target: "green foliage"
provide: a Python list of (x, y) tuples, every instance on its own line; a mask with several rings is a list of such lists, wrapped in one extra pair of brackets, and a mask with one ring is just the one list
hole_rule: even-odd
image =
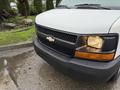
[(7, 11), (10, 9), (10, 4), (9, 0), (0, 0), (0, 10), (4, 10), (3, 9)]
[(0, 23), (4, 21), (13, 15), (16, 15), (17, 14), (15, 10), (13, 10), (10, 6), (10, 1), (8, 0), (0, 0)]
[(59, 4), (61, 0), (56, 0), (56, 6), (58, 6), (58, 4)]
[(11, 2), (15, 2), (15, 0), (8, 0)]
[(46, 0), (46, 10), (49, 10), (54, 8), (53, 0)]
[(36, 15), (37, 13), (36, 9), (35, 9), (34, 5), (30, 5), (30, 15)]
[(34, 4), (35, 10), (38, 12), (36, 13), (41, 13), (42, 11), (42, 0), (34, 0)]
[(29, 14), (29, 5), (28, 0), (18, 0), (17, 6), (18, 8), (19, 13), (23, 16), (26, 16), (26, 18)]
[(12, 8), (8, 11), (10, 15), (15, 16), (19, 13), (18, 12), (16, 9)]

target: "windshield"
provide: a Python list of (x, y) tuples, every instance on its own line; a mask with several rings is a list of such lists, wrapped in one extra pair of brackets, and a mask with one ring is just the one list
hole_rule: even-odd
[(58, 5), (62, 5), (70, 7), (75, 7), (76, 5), (87, 4), (98, 4), (102, 6), (111, 8), (112, 9), (120, 9), (120, 0), (62, 0), (60, 4)]

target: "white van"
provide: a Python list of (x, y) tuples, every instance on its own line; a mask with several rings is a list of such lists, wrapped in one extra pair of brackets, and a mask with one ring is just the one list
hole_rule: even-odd
[(35, 50), (39, 56), (40, 56), (46, 61), (50, 64), (61, 69), (67, 71), (65, 72), (70, 72), (70, 74), (74, 74), (75, 76), (87, 79), (95, 80), (100, 81), (106, 81), (115, 80), (117, 79), (119, 75), (120, 61), (120, 41), (119, 37), (120, 33), (120, 0), (61, 0), (61, 1), (57, 8), (49, 11), (47, 11), (37, 16), (35, 21), (36, 25), (37, 38), (35, 38), (34, 43)]

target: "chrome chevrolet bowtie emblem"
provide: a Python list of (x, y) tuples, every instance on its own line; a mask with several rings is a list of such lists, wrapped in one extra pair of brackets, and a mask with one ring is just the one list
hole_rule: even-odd
[(50, 37), (46, 37), (46, 39), (50, 42), (55, 42), (55, 39), (54, 38), (49, 36)]

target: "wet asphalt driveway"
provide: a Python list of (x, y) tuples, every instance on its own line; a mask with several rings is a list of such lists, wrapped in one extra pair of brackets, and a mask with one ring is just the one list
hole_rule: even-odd
[[(0, 71), (1, 69), (0, 76), (0, 90), (120, 90), (120, 80), (119, 78), (117, 82), (107, 84), (93, 83), (89, 81), (82, 81), (74, 79), (71, 78), (66, 75), (63, 74), (59, 72), (55, 69), (46, 63), (43, 59), (38, 56), (37, 56), (32, 47), (28, 47), (30, 48), (23, 48), (15, 50), (4, 51), (0, 52), (0, 57), (5, 57), (0, 60)], [(6, 58), (11, 66), (15, 72), (15, 73), (17, 76), (17, 82), (19, 86), (19, 88), (16, 88), (16, 86), (9, 75), (3, 75), (4, 71), (4, 68), (2, 64), (4, 59), (5, 58)]]

